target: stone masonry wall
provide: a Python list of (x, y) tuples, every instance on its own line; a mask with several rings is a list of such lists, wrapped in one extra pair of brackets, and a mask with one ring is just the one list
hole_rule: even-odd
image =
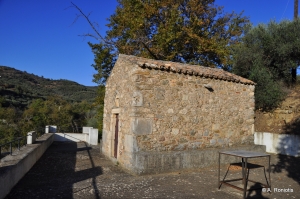
[[(132, 122), (133, 129), (140, 129), (133, 133), (137, 135), (138, 148), (142, 151), (178, 151), (200, 149), (211, 147), (222, 147), (246, 144), (253, 144), (254, 122), (254, 85), (249, 85), (208, 78), (201, 78), (193, 76), (158, 70), (141, 69), (134, 73), (137, 87), (137, 92), (143, 97), (143, 105), (135, 107), (135, 117)], [(212, 90), (205, 88), (205, 84), (210, 86)], [(145, 128), (148, 124), (151, 128)]]
[[(254, 122), (254, 83), (250, 81), (218, 69), (186, 65), (160, 61), (159, 64), (145, 63), (150, 67), (146, 68), (138, 61), (155, 61), (126, 55), (120, 55), (107, 82), (105, 95), (102, 150), (105, 155), (113, 159), (114, 143), (114, 114), (119, 113), (119, 140), (117, 161), (125, 168), (137, 174), (158, 172), (173, 171), (180, 169), (196, 168), (216, 163), (217, 148), (231, 148), (243, 146), (253, 146)], [(172, 66), (167, 70), (162, 70), (156, 66)], [(182, 69), (186, 71), (180, 72), (175, 72)], [(260, 148), (256, 150), (264, 150)]]
[[(119, 135), (118, 152), (117, 150), (118, 155), (117, 160), (122, 164), (127, 165), (131, 157), (131, 153), (124, 151), (125, 147), (125, 139), (129, 144), (129, 145), (133, 146), (133, 141), (127, 136), (131, 134), (130, 121), (130, 116), (132, 113), (131, 107), (132, 94), (135, 89), (135, 85), (132, 79), (132, 73), (135, 69), (131, 66), (133, 65), (128, 60), (119, 58), (116, 63), (112, 72), (106, 84), (106, 92), (104, 102), (103, 134), (102, 139), (102, 152), (108, 157), (112, 158), (114, 151), (114, 135), (115, 137), (114, 127), (115, 123), (114, 114), (119, 113)], [(132, 151), (132, 147), (126, 147), (127, 150)]]

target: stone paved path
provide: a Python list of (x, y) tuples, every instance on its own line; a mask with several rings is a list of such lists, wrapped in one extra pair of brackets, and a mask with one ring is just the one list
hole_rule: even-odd
[[(208, 199), (229, 199), (242, 198), (242, 192), (223, 185), (219, 191), (216, 187), (217, 183), (217, 168), (208, 168), (195, 171), (175, 173), (141, 176), (134, 176), (127, 173), (100, 154), (98, 147), (92, 148), (83, 143), (62, 143), (54, 142), (42, 157), (17, 185), (14, 188), (7, 197), (7, 199), (23, 199), (32, 198), (51, 199), (63, 198), (86, 199), (131, 198), (141, 199), (148, 198), (201, 199), (199, 198)], [(249, 194), (247, 198), (274, 198), (278, 199), (285, 198), (300, 198), (300, 159), (286, 156), (278, 156), (272, 155), (272, 161), (274, 173), (271, 174), (272, 184), (272, 188), (293, 189), (293, 192), (274, 192), (270, 194), (259, 191), (254, 191)], [(264, 183), (263, 172), (259, 169), (250, 172), (251, 179), (258, 180)], [(232, 167), (228, 175), (229, 178), (240, 176), (241, 171), (237, 168)], [(222, 167), (222, 174), (226, 171), (226, 167)]]

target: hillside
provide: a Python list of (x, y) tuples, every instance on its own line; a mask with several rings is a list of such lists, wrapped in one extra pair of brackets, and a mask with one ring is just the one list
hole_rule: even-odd
[(282, 103), (280, 107), (271, 112), (264, 112), (256, 111), (255, 126), (255, 131), (260, 132), (266, 132), (290, 134), (296, 134), (300, 135), (300, 85), (297, 85), (296, 87), (290, 90), (286, 98)]
[(4, 66), (0, 66), (0, 91), (1, 99), (3, 106), (8, 106), (12, 105), (16, 107), (23, 108), (27, 106), (32, 100), (40, 98), (46, 99), (49, 96), (55, 95), (60, 96), (64, 99), (73, 102), (77, 102), (85, 100), (91, 102), (95, 99), (97, 87), (85, 86), (79, 84), (75, 82), (67, 80), (53, 80), (41, 77), (9, 67)]

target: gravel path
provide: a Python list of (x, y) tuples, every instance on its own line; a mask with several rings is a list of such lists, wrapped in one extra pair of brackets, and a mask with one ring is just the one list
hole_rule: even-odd
[[(208, 199), (229, 199), (242, 198), (242, 192), (223, 185), (219, 191), (217, 188), (217, 168), (209, 168), (186, 172), (139, 176), (134, 176), (123, 171), (119, 166), (115, 165), (109, 160), (102, 155), (97, 147), (89, 147), (84, 142), (76, 143), (64, 143), (54, 142), (41, 158), (17, 185), (13, 189), (7, 197), (7, 199), (17, 199), (34, 198), (49, 199), (66, 198), (83, 199), (134, 198), (138, 199), (147, 198), (201, 199), (199, 198)], [(247, 198), (274, 198), (278, 199), (285, 198), (300, 198), (300, 158), (272, 155), (272, 172), (271, 176), (273, 193), (265, 193), (260, 190), (249, 192)], [(250, 170), (250, 179), (257, 180), (264, 183), (265, 181), (262, 169)], [(229, 172), (228, 178), (232, 178), (240, 176), (241, 172), (239, 168), (232, 167)], [(294, 192), (274, 192), (273, 188), (284, 189)], [(227, 167), (222, 167), (222, 174), (225, 174)], [(250, 183), (249, 186), (257, 186)], [(258, 162), (263, 164), (266, 162)]]

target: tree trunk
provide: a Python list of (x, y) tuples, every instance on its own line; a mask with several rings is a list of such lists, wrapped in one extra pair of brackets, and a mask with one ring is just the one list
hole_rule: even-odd
[(292, 84), (295, 84), (297, 79), (297, 68), (292, 68), (292, 72), (291, 70), (292, 76)]

